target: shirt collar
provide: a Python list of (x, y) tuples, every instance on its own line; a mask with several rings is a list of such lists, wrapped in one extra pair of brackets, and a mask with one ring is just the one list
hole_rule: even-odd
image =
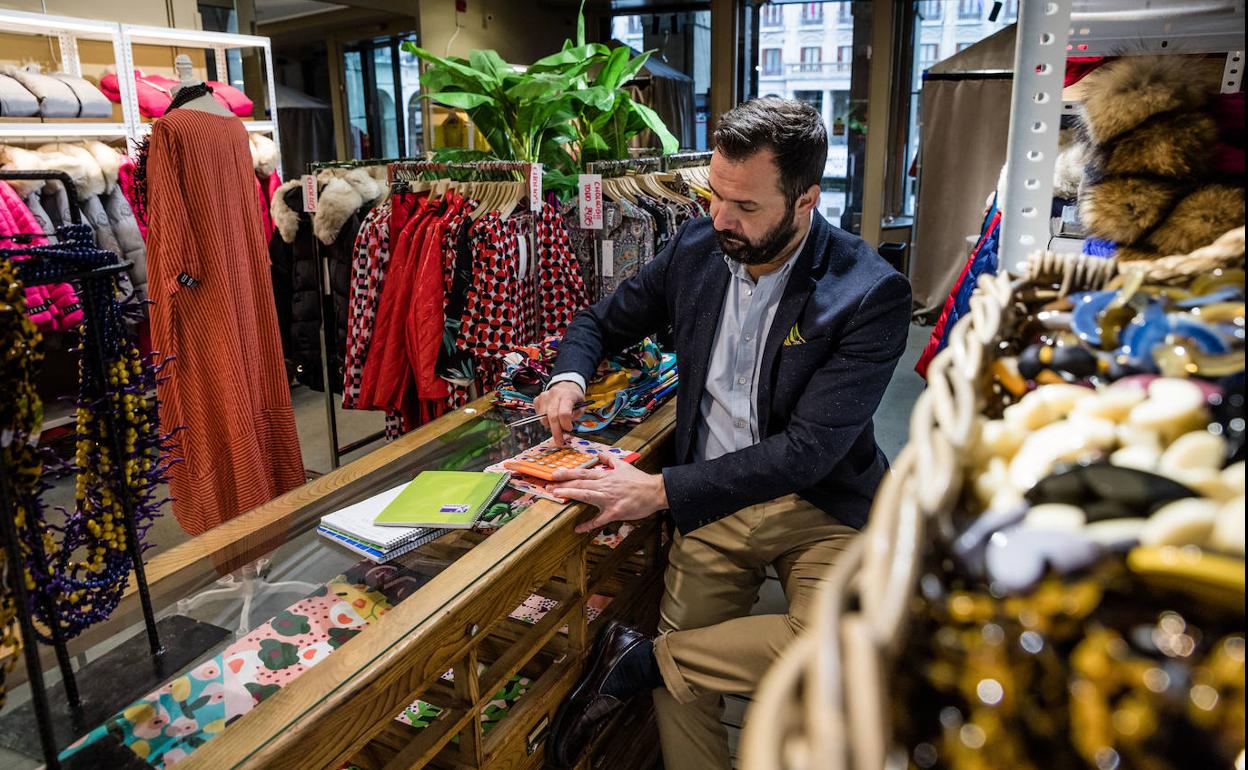
[[(802, 240), (781, 268), (762, 278), (774, 277), (779, 278), (787, 276), (798, 256), (802, 253), (813, 230), (813, 210), (810, 219), (810, 224)], [(752, 281), (746, 272), (746, 266), (724, 254), (724, 259), (733, 275), (739, 278), (746, 278)]]

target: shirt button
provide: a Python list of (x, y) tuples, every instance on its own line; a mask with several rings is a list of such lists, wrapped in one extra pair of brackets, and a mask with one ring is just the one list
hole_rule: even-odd
[(752, 296), (753, 291), (752, 288), (747, 288), (746, 292), (747, 296)]
[(746, 378), (742, 377), (738, 379), (738, 384), (743, 385), (745, 385), (747, 381)]
[(752, 340), (752, 335), (747, 333), (744, 337), (745, 341), (746, 341), (748, 342)]
[(736, 423), (736, 427), (739, 429), (743, 429), (747, 426), (746, 425), (744, 420), (737, 420)]

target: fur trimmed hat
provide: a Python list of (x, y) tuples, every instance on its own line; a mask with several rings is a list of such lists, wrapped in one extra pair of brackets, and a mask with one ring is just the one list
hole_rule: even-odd
[(1244, 195), (1241, 182), (1216, 179), (1219, 127), (1212, 110), (1220, 70), (1208, 62), (1180, 56), (1126, 56), (1102, 66), (1085, 78), (1080, 130), (1087, 143), (1085, 175), (1078, 191), (1080, 217), (1089, 235), (1117, 243), (1119, 258), (1126, 260), (1187, 253), (1209, 243), (1244, 221)]

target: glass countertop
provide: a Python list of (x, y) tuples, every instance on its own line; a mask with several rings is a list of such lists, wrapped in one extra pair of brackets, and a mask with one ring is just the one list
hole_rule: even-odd
[[(220, 664), (232, 665), (247, 654), (287, 655), (285, 633), (298, 645), (319, 631), (322, 639), (299, 650), (309, 659), (276, 670), (285, 672), (256, 687), (280, 686), (319, 660), (463, 556), (485, 536), (479, 533), (456, 530), (387, 564), (378, 566), (315, 532), (321, 516), (400, 484), (424, 470), (481, 470), (545, 439), (549, 434), (539, 423), (509, 429), (500, 413), (477, 402), (220, 527), (162, 553), (146, 565), (162, 642), (168, 650), (159, 666), (154, 661), (134, 590), (112, 616), (69, 644), (84, 707), (78, 719), (69, 708), (52, 650), (41, 648), (59, 749), (97, 739), (110, 729), (132, 747), (146, 728), (165, 735), (171, 730), (203, 729), (191, 715), (167, 715), (168, 722), (140, 723), (110, 718), (151, 699), (163, 685), (167, 701), (171, 683), (195, 688), (221, 674)], [(43, 764), (38, 735), (22, 664), (11, 675), (8, 701), (0, 715), (0, 767), (33, 768)], [(613, 426), (585, 438), (612, 445), (636, 426)], [(177, 756), (151, 756), (153, 760), (176, 761)], [(202, 685), (210, 702), (216, 689)], [(504, 499), (520, 497), (509, 490)]]

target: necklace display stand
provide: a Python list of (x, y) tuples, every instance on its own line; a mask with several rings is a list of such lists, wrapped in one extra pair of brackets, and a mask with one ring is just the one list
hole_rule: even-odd
[[(42, 591), (37, 599), (60, 671), (60, 682), (52, 689), (46, 683), (38, 648), (39, 638), (32, 613), (33, 606), (21, 562), (23, 547), (17, 524), (11, 470), (0, 465), (0, 542), (14, 563), (5, 576), (15, 597), (30, 699), (0, 717), (0, 745), (43, 759), (46, 769), (100, 767), (105, 758), (94, 756), (88, 762), (80, 754), (64, 764), (58, 760), (59, 751), (124, 706), (160, 684), (229, 634), (228, 630), (183, 617), (168, 617), (157, 623), (141, 555), (142, 549), (135, 519), (134, 491), (124, 487), (119, 490), (125, 544), (142, 610), (144, 630), (75, 672), (55, 602)], [(101, 281), (111, 281), (131, 264), (120, 260), (113, 264), (86, 270), (70, 268), (58, 269), (54, 278), (27, 280), (25, 285), (37, 285), (44, 281), (67, 282), (78, 285), (86, 325), (98, 323), (102, 313), (91, 285)], [(26, 172), (0, 171), (0, 179), (39, 179), (60, 181), (67, 193), (71, 222), (80, 224), (81, 216), (74, 185), (67, 173), (51, 171)], [(105, 355), (98, 343), (83, 350), (83, 366), (91, 367), (99, 382), (107, 382)], [(125, 457), (121, 430), (114, 428), (117, 415), (109, 415), (109, 432), (113, 439), (113, 458)], [(46, 265), (52, 258), (42, 256), (15, 263), (20, 277), (42, 261)], [(130, 766), (137, 757), (125, 747), (117, 747), (125, 753), (106, 765)], [(41, 542), (35, 542), (31, 556), (33, 564), (42, 566), (47, 558)], [(145, 658), (151, 666), (134, 665)]]

